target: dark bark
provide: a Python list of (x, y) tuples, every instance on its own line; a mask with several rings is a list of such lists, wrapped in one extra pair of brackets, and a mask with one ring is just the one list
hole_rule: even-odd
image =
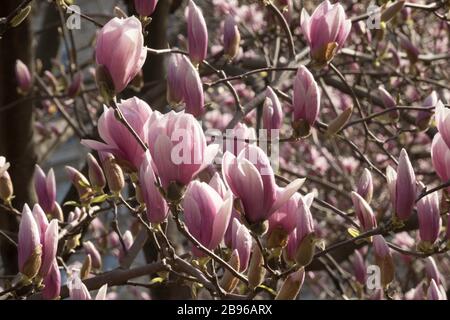
[[(154, 55), (148, 54), (143, 69), (144, 82), (151, 85), (148, 88), (141, 91), (139, 97), (149, 103), (152, 109), (163, 111), (163, 109), (167, 104), (166, 98), (165, 69), (165, 63), (166, 55)], [(168, 48), (167, 32), (168, 28), (168, 18), (170, 13), (172, 1), (159, 1), (155, 11), (151, 16), (152, 20), (150, 24), (146, 28), (145, 46), (155, 49), (164, 49)], [(136, 14), (133, 3), (133, 1), (128, 1), (127, 4), (129, 14)], [(130, 97), (136, 95), (133, 91), (129, 90), (121, 94), (125, 97)]]
[(55, 58), (57, 56), (60, 43), (60, 39), (58, 31), (58, 27), (60, 26), (60, 20), (57, 8), (54, 3), (41, 3), (40, 6), (40, 10), (45, 10), (42, 25), (39, 27), (44, 31), (40, 33), (38, 38), (36, 50), (36, 59), (40, 59), (42, 63), (43, 70), (50, 70), (52, 67), (52, 58)]
[[(147, 29), (148, 33), (146, 38), (146, 42), (151, 48), (158, 49), (164, 49), (168, 47), (167, 36), (168, 22), (168, 18), (170, 5), (169, 1), (159, 1), (156, 9), (152, 17), (152, 21)], [(144, 78), (145, 82), (161, 80), (165, 78), (165, 55), (149, 55), (146, 63), (144, 66)]]
[[(32, 179), (36, 157), (33, 141), (33, 108), (30, 100), (16, 105), (12, 108), (3, 108), (8, 104), (21, 98), (16, 92), (16, 82), (14, 69), (16, 60), (20, 58), (26, 65), (31, 66), (31, 45), (30, 24), (28, 18), (18, 27), (7, 30), (4, 36), (0, 41), (0, 154), (6, 157), (11, 164), (9, 171), (13, 182), (15, 193), (13, 205), (20, 210), (25, 203), (32, 203), (33, 196)], [(17, 249), (8, 242), (0, 239), (0, 248), (5, 274), (15, 274), (17, 270)], [(7, 212), (0, 212), (0, 229), (17, 232), (18, 226), (17, 218)], [(0, 9), (0, 17), (8, 15), (18, 4), (16, 0), (3, 0)]]

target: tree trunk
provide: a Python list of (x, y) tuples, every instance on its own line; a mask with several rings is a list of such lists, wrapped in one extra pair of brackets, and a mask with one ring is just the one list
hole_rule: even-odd
[[(16, 59), (22, 60), (26, 65), (30, 66), (32, 61), (31, 56), (31, 46), (30, 23), (28, 18), (18, 27), (7, 30), (0, 42), (0, 155), (4, 156), (11, 165), (9, 170), (15, 191), (14, 195), (13, 206), (20, 210), (25, 203), (32, 204), (33, 196), (32, 180), (36, 156), (33, 141), (33, 108), (31, 100), (25, 101), (10, 108), (5, 108), (8, 104), (21, 98), (16, 89), (15, 68)], [(17, 249), (4, 239), (0, 239), (0, 250), (5, 274), (15, 274), (17, 270)], [(18, 228), (18, 221), (12, 214), (0, 210), (0, 229), (16, 233)], [(18, 4), (17, 0), (3, 0), (0, 9), (0, 17), (6, 16), (15, 9)]]

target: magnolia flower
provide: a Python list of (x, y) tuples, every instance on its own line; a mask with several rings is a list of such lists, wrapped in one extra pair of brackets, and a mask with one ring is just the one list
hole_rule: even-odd
[(149, 149), (155, 166), (155, 170), (161, 181), (162, 186), (167, 192), (170, 185), (186, 186), (196, 175), (212, 162), (218, 151), (219, 146), (215, 144), (207, 146), (205, 136), (201, 127), (192, 115), (183, 112), (177, 113), (173, 111), (161, 116), (159, 113), (155, 112), (149, 125), (148, 140)]
[(361, 285), (365, 285), (366, 283), (367, 274), (366, 265), (363, 257), (360, 251), (359, 250), (355, 250), (353, 257), (351, 260), (353, 268), (355, 278)]
[[(272, 233), (283, 233), (279, 236), (284, 237), (288, 235), (296, 228), (297, 220), (297, 215), (298, 203), (300, 199), (301, 195), (296, 192), (292, 196), (289, 200), (278, 209), (270, 216), (269, 221), (268, 233), (270, 240)], [(282, 188), (280, 188), (276, 191), (281, 194)], [(313, 197), (312, 193), (310, 197)]]
[(56, 200), (56, 185), (54, 173), (53, 169), (50, 169), (46, 175), (40, 167), (36, 164), (34, 175), (34, 183), (35, 189), (38, 199), (39, 204), (45, 212), (49, 214), (53, 212), (55, 208)]
[(393, 281), (394, 277), (394, 265), (391, 252), (389, 247), (386, 242), (383, 236), (379, 235), (375, 235), (373, 238), (373, 244), (375, 256), (375, 261), (380, 269), (381, 273), (381, 285), (386, 286)]
[(278, 98), (278, 97), (275, 93), (271, 87), (267, 87), (266, 92), (266, 97), (263, 108), (263, 117), (262, 115), (263, 123), (263, 128), (267, 130), (270, 138), (272, 130), (279, 130), (282, 124), (283, 118), (281, 103)]
[(92, 186), (93, 187), (97, 190), (101, 191), (106, 185), (106, 179), (103, 171), (100, 165), (93, 155), (89, 153), (87, 155), (88, 172), (89, 180)]
[(156, 182), (156, 177), (152, 165), (153, 165), (151, 157), (148, 151), (146, 153), (140, 169), (139, 182), (140, 190), (144, 201), (146, 205), (146, 209), (148, 221), (152, 223), (162, 223), (167, 217), (169, 212), (168, 205), (155, 184)]
[(304, 8), (301, 13), (301, 28), (310, 48), (312, 58), (319, 64), (325, 64), (331, 61), (338, 50), (342, 48), (350, 32), (352, 23), (350, 19), (347, 19), (344, 9), (340, 3), (332, 4), (328, 0), (324, 1), (316, 8), (310, 17)]
[(425, 243), (429, 246), (433, 245), (437, 239), (439, 235), (441, 224), (441, 220), (439, 206), (439, 197), (437, 192), (433, 192), (421, 198), (417, 203), (417, 209), (419, 224), (419, 232), (421, 241)]
[(403, 221), (408, 220), (412, 213), (414, 207), (416, 196), (416, 181), (414, 172), (406, 150), (402, 149), (400, 155), (397, 171), (395, 172), (393, 168), (389, 166), (387, 167), (386, 172), (387, 180), (395, 215), (398, 219)]
[(201, 116), (204, 112), (204, 100), (203, 85), (201, 81), (200, 76), (197, 69), (193, 66), (191, 62), (187, 57), (183, 56), (179, 64), (179, 75), (182, 79), (182, 94), (186, 107), (185, 109), (187, 113), (189, 113), (197, 117)]
[(306, 266), (311, 262), (315, 251), (315, 245), (316, 241), (314, 221), (310, 210), (314, 197), (313, 192), (305, 196), (299, 196), (295, 214), (296, 223), (295, 228), (289, 235), (286, 247), (284, 251), (286, 260), (290, 262), (295, 261), (301, 266)]
[(179, 54), (171, 54), (168, 61), (167, 68), (167, 91), (166, 95), (168, 103), (173, 106), (178, 105), (183, 100), (184, 92), (184, 75), (183, 70), (181, 66), (183, 62), (183, 55)]
[(450, 109), (445, 107), (443, 103), (439, 100), (436, 105), (435, 111), (436, 123), (437, 127), (442, 138), (450, 149)]
[(158, 0), (134, 0), (134, 5), (137, 13), (141, 16), (147, 17), (152, 15), (156, 8), (156, 6), (158, 2)]
[(293, 128), (295, 129), (298, 136), (307, 136), (309, 133), (311, 128), (318, 118), (320, 106), (320, 93), (319, 88), (312, 74), (303, 64), (298, 70), (294, 81), (293, 98)]
[(61, 285), (61, 273), (60, 273), (56, 259), (54, 259), (51, 264), (49, 272), (48, 272), (43, 281), (44, 287), (43, 291), (42, 292), (43, 298), (48, 300), (55, 299), (60, 295)]
[[(223, 239), (230, 219), (233, 202), (232, 196), (230, 192), (224, 200), (214, 189), (204, 182), (192, 181), (187, 188), (183, 201), (183, 205), (186, 225), (189, 231), (202, 245), (211, 250), (216, 249)], [(194, 255), (201, 256), (203, 253), (193, 246)]]
[(73, 300), (92, 300), (91, 296), (88, 289), (87, 288), (80, 278), (78, 274), (76, 274), (76, 275), (72, 277), (73, 278), (68, 280), (67, 286), (69, 290), (69, 295), (72, 301)]
[(244, 272), (247, 268), (249, 263), (251, 251), (252, 243), (252, 238), (250, 233), (248, 229), (242, 224), (241, 224), (237, 218), (233, 218), (232, 222), (232, 239), (231, 250), (237, 250), (239, 257), (239, 271)]
[[(450, 149), (445, 142), (442, 137), (441, 133), (436, 133), (433, 139), (431, 147), (431, 155), (433, 166), (441, 180), (444, 182), (450, 181)], [(446, 189), (450, 191), (450, 187)]]
[[(135, 171), (140, 165), (144, 156), (144, 151), (142, 147), (130, 131), (117, 119), (113, 108), (105, 108), (103, 113), (98, 120), (98, 128), (99, 134), (104, 142), (100, 142), (92, 140), (81, 140), (82, 144), (95, 150), (103, 152), (110, 152), (117, 158), (127, 162)], [(124, 117), (143, 142), (147, 142), (148, 121), (153, 112), (147, 103), (135, 97), (123, 101), (117, 105)]]
[(242, 213), (250, 224), (255, 224), (264, 222), (296, 192), (301, 186), (305, 179), (297, 179), (292, 182), (278, 195), (276, 193), (276, 186), (274, 174), (267, 156), (262, 149), (253, 145), (247, 145), (236, 157), (228, 151), (224, 154), (222, 161), (222, 166), (223, 176), (227, 185), (236, 197), (240, 199), (243, 211)]
[(362, 197), (363, 197), (369, 204), (371, 200), (373, 195), (373, 181), (372, 176), (370, 172), (367, 168), (365, 168), (358, 182), (357, 187), (357, 193)]
[(41, 239), (42, 249), (42, 263), (40, 267), (39, 274), (42, 278), (46, 277), (49, 272), (56, 257), (57, 250), (58, 244), (58, 220), (53, 219), (48, 226), (43, 237), (43, 242)]
[(187, 24), (188, 32), (188, 47), (189, 55), (193, 63), (197, 65), (203, 61), (206, 58), (208, 45), (208, 31), (206, 27), (206, 23), (201, 10), (194, 2), (195, 1), (190, 0), (188, 10)]
[(375, 228), (377, 225), (376, 219), (372, 209), (365, 199), (355, 192), (351, 192), (351, 196), (355, 210), (357, 216), (362, 230), (364, 231), (368, 231)]
[(136, 17), (122, 18), (115, 17), (105, 24), (98, 34), (95, 51), (96, 59), (97, 64), (103, 67), (107, 73), (106, 77), (110, 79), (97, 79), (97, 81), (103, 81), (112, 82), (106, 86), (111, 86), (116, 93), (123, 91), (130, 82), (131, 82), (141, 69), (146, 59), (147, 51), (144, 45), (144, 41), (141, 22)]
[(25, 204), (22, 212), (18, 236), (18, 259), (19, 271), (24, 275), (30, 279), (34, 278), (39, 271), (41, 265), (42, 249), (39, 230), (31, 211), (29, 207)]
[(239, 52), (241, 36), (237, 25), (234, 16), (230, 14), (226, 18), (224, 24), (223, 44), (224, 50), (224, 54), (229, 61), (235, 58)]
[(15, 73), (18, 86), (18, 89), (20, 93), (25, 94), (29, 92), (31, 90), (32, 86), (32, 79), (30, 71), (26, 65), (20, 60), (16, 60), (15, 69)]
[(83, 247), (86, 252), (86, 254), (90, 255), (92, 260), (92, 267), (96, 269), (101, 269), (102, 267), (102, 259), (100, 253), (91, 241), (87, 241), (83, 243)]

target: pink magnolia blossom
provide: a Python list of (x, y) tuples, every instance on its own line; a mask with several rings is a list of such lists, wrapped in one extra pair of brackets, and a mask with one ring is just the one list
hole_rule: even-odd
[[(112, 153), (115, 157), (127, 162), (136, 170), (140, 165), (144, 156), (144, 150), (133, 135), (115, 116), (115, 112), (113, 108), (105, 108), (103, 113), (98, 120), (98, 128), (99, 134), (104, 142), (100, 142), (92, 140), (82, 140), (82, 144), (95, 150), (99, 151)], [(148, 122), (153, 112), (147, 103), (135, 97), (123, 101), (117, 105), (122, 112), (127, 121), (144, 143), (147, 142)]]
[(243, 213), (249, 223), (253, 224), (265, 221), (297, 191), (303, 183), (305, 179), (297, 179), (292, 182), (278, 195), (276, 193), (276, 185), (273, 171), (271, 167), (269, 159), (262, 149), (253, 145), (248, 145), (241, 151), (237, 157), (227, 151), (223, 156), (222, 165), (223, 175), (226, 183), (235, 196), (240, 199), (243, 206)]
[(115, 17), (105, 24), (103, 28), (98, 32), (95, 52), (97, 64), (105, 67), (113, 83), (116, 94), (123, 91), (126, 87), (140, 71), (147, 57), (147, 51), (144, 45), (144, 38), (142, 32), (142, 26), (140, 21), (136, 17), (122, 18)]
[[(216, 249), (223, 239), (230, 219), (233, 202), (232, 196), (230, 192), (224, 200), (211, 186), (203, 182), (192, 181), (187, 188), (183, 201), (183, 205), (186, 224), (189, 231), (197, 240), (207, 248), (211, 250)], [(201, 256), (201, 252), (193, 246), (194, 255)]]
[(320, 63), (326, 63), (331, 60), (338, 50), (342, 48), (350, 32), (352, 23), (346, 16), (343, 6), (340, 3), (332, 4), (328, 0), (324, 0), (315, 10), (310, 17), (304, 8), (301, 13), (301, 28), (310, 48), (312, 58)]

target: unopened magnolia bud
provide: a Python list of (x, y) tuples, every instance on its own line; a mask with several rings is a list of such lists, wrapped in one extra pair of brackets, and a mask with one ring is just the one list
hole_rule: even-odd
[(44, 287), (43, 291), (42, 292), (43, 298), (49, 300), (58, 298), (60, 294), (61, 280), (61, 276), (56, 259), (53, 262), (49, 272), (43, 281)]
[(305, 276), (304, 268), (302, 268), (297, 271), (290, 274), (286, 279), (277, 295), (276, 294), (275, 300), (294, 300), (297, 296), (302, 286)]
[(100, 253), (91, 241), (87, 241), (83, 243), (83, 246), (87, 254), (91, 256), (92, 262), (92, 267), (96, 269), (101, 269), (102, 267), (102, 259)]
[[(44, 242), (41, 240), (43, 246), (42, 259), (42, 263), (40, 267), (39, 274), (42, 278), (45, 278), (49, 272), (54, 261), (56, 257), (58, 244), (58, 221), (55, 219), (53, 219), (48, 226), (43, 237)], [(42, 234), (41, 237), (42, 240)]]
[[(227, 292), (231, 292), (234, 290), (238, 283), (239, 279), (237, 278), (227, 269), (228, 270), (225, 270), (223, 278), (221, 280), (220, 284), (223, 289)], [(238, 270), (240, 269), (240, 265), (239, 254), (237, 250), (234, 250), (228, 263), (233, 269)]]
[[(383, 107), (387, 109), (393, 108), (397, 108), (397, 103), (390, 93), (385, 89), (383, 85), (379, 85), (377, 93), (378, 94), (380, 98), (383, 103)], [(395, 109), (388, 113), (388, 115), (390, 119), (395, 121), (399, 119), (400, 114), (398, 110)]]
[(205, 112), (204, 105), (204, 98), (203, 85), (198, 71), (187, 57), (183, 56), (180, 63), (181, 74), (179, 75), (183, 77), (183, 99), (185, 103), (185, 111), (195, 116), (195, 117), (199, 117)]
[(404, 0), (400, 1), (397, 1), (394, 3), (390, 5), (381, 13), (381, 18), (380, 16), (381, 21), (386, 22), (387, 22), (390, 20), (398, 13), (403, 9), (405, 2)]
[(439, 236), (441, 225), (442, 220), (440, 216), (439, 201), (439, 197), (438, 192), (434, 192), (421, 198), (417, 203), (417, 213), (419, 225), (419, 229), (420, 241), (418, 248), (425, 252), (432, 250), (434, 244)]
[(168, 60), (167, 71), (167, 88), (166, 93), (167, 101), (171, 106), (175, 106), (181, 103), (183, 99), (184, 74), (184, 72), (181, 68), (183, 58), (181, 54), (172, 54)]
[(88, 278), (92, 268), (92, 259), (90, 254), (86, 255), (86, 256), (81, 269), (80, 272), (80, 278), (83, 280), (87, 278)]
[(396, 182), (395, 183), (395, 194), (391, 200), (394, 200), (395, 216), (398, 220), (405, 221), (411, 217), (415, 203), (417, 192), (416, 179), (413, 167), (409, 158), (408, 154), (405, 149), (401, 149), (400, 156), (398, 161)]
[(224, 45), (224, 53), (228, 60), (234, 59), (237, 55), (239, 51), (241, 38), (239, 30), (234, 18), (232, 15), (228, 15), (225, 21), (224, 26), (224, 35), (223, 39)]
[(57, 79), (53, 73), (47, 70), (45, 71), (44, 72), (44, 77), (48, 80), (49, 84), (53, 91), (54, 92), (58, 92), (60, 87)]
[(56, 219), (61, 222), (64, 222), (64, 217), (63, 212), (60, 205), (56, 202), (55, 203), (54, 208), (50, 214), (52, 217), (52, 218)]
[(73, 185), (74, 185), (77, 190), (81, 202), (85, 202), (92, 192), (88, 179), (80, 172), (74, 168), (70, 166), (66, 166), (65, 168)]
[(360, 227), (363, 231), (369, 231), (377, 226), (377, 221), (372, 209), (365, 199), (358, 193), (352, 191), (351, 196), (355, 211), (357, 217), (359, 221)]
[(302, 240), (298, 247), (296, 251), (296, 261), (299, 266), (306, 266), (310, 264), (313, 258), (315, 253), (316, 237), (314, 233), (310, 233)]
[(333, 136), (339, 132), (347, 123), (350, 119), (353, 112), (353, 106), (350, 107), (346, 109), (333, 120), (328, 126), (327, 130), (325, 134), (329, 137)]
[(259, 248), (258, 244), (254, 244), (248, 270), (248, 275), (249, 289), (253, 289), (259, 286), (263, 282), (265, 275), (266, 271), (263, 265), (264, 261), (262, 253)]
[(151, 16), (155, 10), (158, 0), (134, 0), (134, 4), (136, 11), (140, 16), (147, 17)]
[(95, 300), (106, 300), (106, 299), (108, 284), (104, 284), (99, 290), (95, 298)]
[(317, 120), (320, 110), (320, 93), (318, 85), (310, 71), (305, 66), (301, 65), (298, 70), (293, 85), (293, 97), (292, 101), (293, 111), (293, 127), (298, 137), (304, 137), (308, 136), (311, 128)]
[(433, 257), (430, 256), (425, 259), (425, 272), (428, 279), (430, 282), (433, 278), (437, 284), (441, 284), (442, 278), (442, 276), (436, 264), (436, 262)]
[(55, 206), (56, 200), (56, 184), (55, 177), (53, 169), (50, 169), (46, 175), (42, 169), (36, 164), (34, 175), (34, 185), (39, 204), (42, 208), (47, 214), (53, 211)]
[(281, 128), (283, 120), (282, 106), (277, 96), (274, 91), (271, 87), (267, 87), (266, 92), (266, 99), (263, 105), (263, 114), (262, 116), (263, 128), (268, 131), (268, 137), (271, 138), (273, 130), (278, 130)]
[(360, 251), (356, 249), (353, 256), (350, 261), (351, 261), (352, 266), (354, 275), (357, 282), (362, 286), (366, 285), (367, 274), (367, 270), (364, 258)]
[(376, 265), (380, 268), (381, 276), (381, 284), (385, 287), (393, 281), (395, 273), (395, 269), (391, 253), (389, 248), (383, 236), (379, 235), (375, 235), (373, 238), (373, 242), (375, 255), (375, 261)]
[(5, 203), (9, 203), (10, 202), (14, 192), (13, 187), (12, 181), (7, 171), (4, 171), (0, 176), (0, 199), (4, 201)]
[(372, 199), (373, 193), (373, 181), (372, 176), (370, 172), (367, 168), (365, 168), (358, 182), (357, 187), (357, 193), (367, 201), (367, 203), (370, 203)]
[[(114, 242), (113, 246), (118, 246), (119, 251), (118, 253), (118, 257), (119, 263), (121, 263), (125, 260), (127, 252), (124, 251), (124, 247), (120, 244), (120, 239), (119, 241), (118, 237), (112, 239), (112, 242)], [(132, 233), (129, 229), (123, 233), (123, 244), (125, 245), (125, 249), (128, 251), (131, 247), (132, 246), (134, 241)], [(117, 235), (116, 233), (112, 233), (111, 235)]]
[(83, 76), (81, 72), (79, 72), (75, 74), (67, 90), (67, 95), (72, 98), (78, 95), (81, 90), (81, 86), (83, 81)]
[(399, 35), (400, 41), (400, 45), (406, 52), (407, 56), (411, 63), (411, 64), (415, 64), (418, 60), (419, 52), (420, 54), (418, 47), (414, 45), (408, 37), (401, 33)]
[(35, 220), (29, 207), (25, 204), (22, 212), (18, 236), (18, 259), (19, 271), (29, 279), (33, 279), (37, 275), (41, 265), (42, 249), (40, 242), (40, 233), (39, 228)]
[(188, 46), (189, 56), (191, 59), (193, 64), (197, 65), (203, 61), (206, 57), (207, 53), (208, 41), (208, 32), (203, 14), (201, 10), (194, 2), (195, 1), (190, 0), (189, 3), (187, 20), (188, 38)]
[(97, 86), (99, 90), (100, 94), (106, 103), (107, 103), (112, 100), (112, 99), (115, 95), (115, 90), (114, 83), (110, 75), (108, 70), (105, 66), (101, 65), (98, 65), (96, 69), (95, 75)]
[(32, 86), (32, 79), (31, 74), (28, 68), (22, 61), (18, 60), (16, 62), (15, 69), (15, 73), (18, 86), (18, 89), (19, 93), (24, 94), (28, 93), (31, 90)]
[(105, 158), (103, 164), (104, 169), (107, 182), (108, 182), (108, 186), (111, 191), (118, 195), (125, 185), (124, 175), (121, 167), (117, 163), (114, 157), (111, 155), (106, 157)]
[(91, 185), (97, 190), (100, 191), (106, 186), (106, 180), (103, 171), (101, 167), (95, 158), (92, 154), (88, 153), (87, 158), (88, 170), (88, 174)]
[(78, 275), (72, 279), (68, 281), (67, 286), (69, 290), (69, 295), (72, 300), (90, 300), (92, 299), (88, 289), (87, 288), (81, 280)]
[(429, 287), (427, 291), (427, 300), (447, 300), (443, 293), (439, 287), (434, 280), (433, 278), (430, 283)]

